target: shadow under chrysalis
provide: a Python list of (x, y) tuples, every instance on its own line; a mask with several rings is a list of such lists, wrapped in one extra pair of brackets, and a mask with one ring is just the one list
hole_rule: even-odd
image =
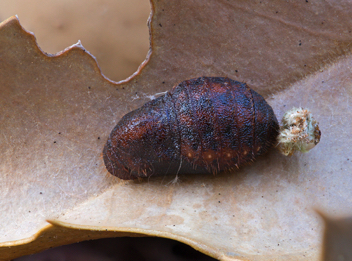
[(278, 122), (271, 107), (267, 103), (262, 96), (255, 92), (244, 83), (221, 77), (202, 77), (182, 82), (164, 95), (145, 104), (141, 107), (125, 115), (113, 129), (104, 148), (103, 154), (104, 162), (108, 171), (119, 178), (127, 180), (152, 176), (201, 173), (214, 173), (236, 169), (268, 151), (272, 146), (276, 144), (279, 128)]

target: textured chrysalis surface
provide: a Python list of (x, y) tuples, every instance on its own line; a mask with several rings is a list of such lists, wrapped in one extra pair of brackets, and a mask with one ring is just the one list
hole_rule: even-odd
[(236, 169), (268, 151), (276, 142), (279, 126), (272, 109), (263, 98), (244, 83), (221, 77), (202, 77), (182, 82), (164, 95), (145, 104), (140, 108), (125, 115), (113, 129), (104, 148), (103, 154), (104, 162), (108, 171), (119, 178), (127, 180), (136, 178), (171, 174), (214, 173)]

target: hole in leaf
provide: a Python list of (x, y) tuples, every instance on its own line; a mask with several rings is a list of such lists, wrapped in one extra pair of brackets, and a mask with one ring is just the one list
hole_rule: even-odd
[(123, 238), (115, 238), (92, 240), (69, 245), (62, 246), (46, 250), (37, 254), (25, 256), (14, 260), (15, 261), (30, 261), (35, 260), (39, 261), (50, 260), (55, 260), (59, 256), (65, 256), (67, 260), (88, 260), (92, 261), (105, 260), (187, 260), (210, 261), (216, 260), (202, 253), (183, 243), (169, 239), (153, 237), (143, 237), (139, 238), (133, 237), (127, 237)]

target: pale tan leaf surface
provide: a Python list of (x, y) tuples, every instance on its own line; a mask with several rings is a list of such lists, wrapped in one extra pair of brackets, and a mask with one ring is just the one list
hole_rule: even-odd
[[(325, 70), (297, 83), (290, 88), (275, 95), (269, 101), (278, 115), (282, 115), (285, 109), (298, 103), (305, 107), (309, 106), (318, 117), (324, 136), (318, 147), (307, 154), (287, 158), (274, 152), (232, 176), (224, 174), (214, 177), (182, 177), (181, 184), (174, 186), (160, 186), (165, 183), (162, 178), (147, 181), (143, 183), (131, 182), (119, 186), (118, 193), (114, 190), (109, 190), (91, 201), (87, 201), (60, 218), (55, 224), (70, 226), (74, 224), (83, 229), (93, 228), (102, 229), (114, 227), (117, 219), (119, 229), (131, 228), (162, 231), (159, 235), (183, 241), (215, 257), (226, 259), (238, 255), (254, 260), (316, 260), (320, 254), (322, 228), (318, 216), (314, 213), (313, 208), (318, 208), (341, 215), (347, 215), (352, 213), (350, 205), (352, 179), (350, 175), (352, 168), (349, 156), (351, 152), (350, 144), (346, 140), (352, 131), (349, 121), (351, 114), (349, 110), (352, 81), (350, 70), (352, 59), (349, 57)], [(95, 211), (97, 205), (101, 205), (116, 198), (115, 205), (106, 205), (105, 209), (99, 206), (99, 212)], [(132, 213), (117, 213), (113, 209), (130, 209)], [(152, 195), (157, 191), (158, 195), (147, 199), (144, 195)], [(191, 243), (184, 238), (197, 239)], [(132, 191), (137, 185), (140, 189)], [(104, 228), (98, 227), (104, 222)]]
[[(319, 207), (328, 212), (346, 214), (350, 212), (351, 163), (347, 159), (351, 152), (347, 139), (350, 132), (351, 58), (338, 60), (351, 44), (349, 8), (327, 2), (317, 3), (256, 2), (253, 6), (241, 1), (184, 1), (181, 5), (168, 1), (155, 1), (153, 6), (154, 14), (151, 24), (153, 52), (141, 72), (125, 84), (116, 85), (103, 78), (94, 60), (81, 46), (74, 46), (54, 58), (46, 56), (37, 48), (33, 36), (23, 31), (15, 18), (0, 24), (0, 120), (1, 127), (0, 150), (1, 214), (0, 256), (5, 259), (31, 253), (53, 246), (91, 238), (123, 235), (127, 232), (161, 236), (182, 241), (214, 257), (225, 260), (247, 259), (252, 260), (316, 260), (319, 256), (321, 240), (321, 221), (311, 208)], [(156, 93), (170, 89), (175, 84), (185, 79), (202, 75), (219, 75), (245, 81), (268, 99), (279, 117), (287, 107), (302, 105), (310, 108), (320, 122), (323, 137), (317, 148), (307, 154), (286, 158), (274, 151), (239, 172), (214, 176), (181, 176), (181, 182), (175, 185), (169, 184), (173, 177), (159, 178), (142, 181), (122, 182), (106, 173), (101, 156), (102, 148), (112, 128), (125, 113), (140, 106)], [(74, 228), (100, 230), (101, 232), (70, 230), (70, 237), (65, 237), (66, 229)], [(106, 234), (106, 230), (118, 231), (118, 234)], [(62, 231), (57, 238), (49, 236)], [(54, 226), (47, 224), (48, 218)]]

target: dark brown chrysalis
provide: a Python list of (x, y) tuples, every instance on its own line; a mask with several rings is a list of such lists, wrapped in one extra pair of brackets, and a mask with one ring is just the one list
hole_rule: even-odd
[(136, 178), (170, 174), (174, 175), (184, 173), (215, 173), (228, 170), (232, 170), (252, 161), (258, 156), (266, 152), (275, 144), (279, 128), (278, 122), (271, 107), (267, 103), (262, 96), (255, 92), (244, 83), (221, 77), (203, 77), (185, 81), (174, 87), (170, 92), (145, 104), (140, 108), (125, 115), (112, 131), (104, 148), (103, 157), (107, 170), (112, 174), (122, 179), (128, 180)]

